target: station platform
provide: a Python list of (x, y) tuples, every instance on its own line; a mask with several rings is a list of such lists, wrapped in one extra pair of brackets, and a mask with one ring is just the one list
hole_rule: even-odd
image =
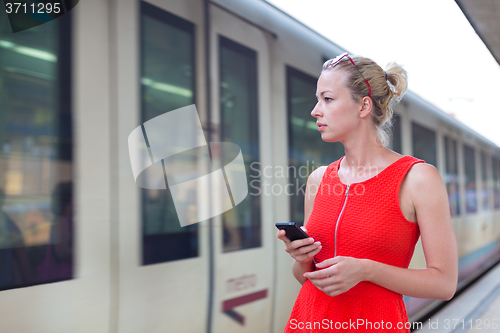
[(445, 307), (435, 314), (425, 322), (422, 323), (422, 328), (413, 332), (423, 333), (425, 332), (442, 333), (495, 332), (500, 332), (500, 264), (499, 263), (470, 287), (454, 299)]

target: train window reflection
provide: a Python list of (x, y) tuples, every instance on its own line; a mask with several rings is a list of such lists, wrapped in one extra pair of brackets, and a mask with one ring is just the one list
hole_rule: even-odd
[(261, 195), (262, 190), (259, 184), (260, 165), (258, 131), (257, 58), (257, 52), (221, 36), (219, 40), (220, 82), (220, 101), (221, 121), (220, 130), (222, 142), (227, 141), (237, 144), (241, 149), (247, 172), (247, 178), (249, 186), (249, 194), (239, 205), (223, 214), (223, 252), (260, 247), (262, 242), (261, 229)]
[(500, 209), (500, 160), (497, 158), (492, 158), (492, 167), (493, 185), (494, 201), (494, 208), (496, 209)]
[[(193, 24), (145, 2), (141, 2), (141, 77), (142, 105), (141, 124), (166, 112), (190, 105), (195, 103), (194, 94), (195, 79), (194, 74), (194, 28)], [(142, 189), (142, 263), (145, 265), (194, 257), (198, 256), (198, 227), (196, 223), (181, 228), (170, 190), (158, 190)]]
[(458, 158), (457, 143), (456, 141), (445, 136), (444, 138), (445, 146), (445, 155), (446, 173), (444, 181), (447, 190), (450, 208), (451, 216), (455, 216), (460, 215), (460, 206), (459, 185), (458, 162)]
[(73, 213), (72, 130), (70, 91), (70, 48), (70, 14), (46, 24), (13, 34), (4, 13), (0, 13), (0, 242), (0, 290), (73, 279)]
[(489, 198), (488, 191), (489, 193), (488, 184), (487, 162), (487, 155), (483, 152), (482, 151), (480, 155), (481, 169), (481, 196), (482, 210), (486, 210), (485, 211), (489, 210)]
[(476, 182), (475, 153), (474, 148), (464, 145), (463, 147), (464, 155), (465, 169), (466, 201), (466, 213), (472, 213), (477, 212), (477, 199)]
[(428, 163), (433, 165), (437, 167), (436, 135), (434, 131), (426, 128), (415, 123), (412, 123), (412, 136), (413, 152), (413, 156), (424, 160)]
[(337, 142), (333, 143), (327, 143), (323, 141), (317, 127), (315, 118), (311, 117), (311, 112), (315, 106), (316, 102), (316, 87), (317, 79), (306, 74), (291, 67), (287, 67), (287, 101), (289, 136), (289, 170), (288, 174), (290, 185), (288, 191), (290, 194), (291, 216), (291, 220), (303, 225), (304, 217), (304, 208), (305, 188), (308, 177), (315, 169), (323, 165), (327, 165), (343, 156), (344, 152), (342, 144)]

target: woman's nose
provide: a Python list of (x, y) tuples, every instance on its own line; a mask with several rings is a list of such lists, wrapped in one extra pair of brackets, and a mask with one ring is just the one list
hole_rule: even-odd
[(318, 106), (320, 104), (318, 103), (317, 102), (315, 106), (311, 112), (311, 114), (313, 117), (317, 117), (321, 115), (321, 113)]

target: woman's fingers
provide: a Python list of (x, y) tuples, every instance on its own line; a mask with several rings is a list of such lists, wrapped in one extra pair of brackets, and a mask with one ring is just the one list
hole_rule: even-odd
[[(285, 251), (289, 253), (295, 260), (301, 262), (309, 260), (321, 250), (321, 246), (320, 242), (314, 242), (314, 239), (312, 237), (296, 240), (292, 242), (287, 238), (285, 230), (278, 230), (276, 237), (281, 240), (285, 243)], [(300, 227), (305, 231), (307, 230), (303, 227)]]
[(296, 260), (300, 262), (301, 261), (305, 261), (310, 259), (318, 253), (321, 249), (322, 248), (320, 242), (316, 242), (310, 245), (300, 247), (289, 252), (292, 257)]
[(299, 239), (292, 242), (290, 244), (293, 249), (295, 249), (309, 245), (314, 243), (314, 239), (310, 237), (309, 238)]
[(310, 237), (309, 238), (299, 239), (292, 242), (286, 237), (286, 231), (284, 230), (278, 230), (276, 237), (281, 240), (284, 241), (288, 248), (289, 243), (291, 245), (290, 250), (305, 246), (314, 243), (314, 239)]
[(308, 278), (315, 286), (324, 288), (330, 286), (336, 286), (341, 282), (334, 276), (324, 276), (326, 277), (314, 278)]
[(290, 243), (289, 239), (286, 236), (286, 234), (285, 230), (280, 229), (280, 231), (279, 229), (276, 235), (277, 238), (285, 242), (286, 243)]
[(308, 239), (304, 239), (296, 240), (290, 243), (286, 246), (285, 250), (293, 256), (291, 257), (299, 256), (316, 249), (319, 244), (319, 242), (314, 243), (314, 240), (311, 238), (306, 238)]
[(318, 242), (314, 242), (310, 241), (312, 242), (307, 242), (306, 244), (297, 246), (294, 246), (294, 242), (293, 241), (290, 245), (293, 251), (298, 255), (306, 254), (307, 253), (317, 249), (321, 245), (319, 241)]

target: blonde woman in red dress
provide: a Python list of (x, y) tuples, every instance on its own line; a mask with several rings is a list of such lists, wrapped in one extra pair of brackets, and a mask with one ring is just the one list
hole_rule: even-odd
[[(286, 251), (294, 258), (293, 273), (302, 286), (284, 332), (410, 332), (410, 325), (402, 295), (418, 298), (450, 300), (456, 291), (458, 274), (457, 246), (451, 220), (447, 192), (438, 170), (423, 160), (410, 156), (403, 156), (387, 148), (393, 117), (393, 106), (401, 99), (407, 88), (407, 72), (394, 62), (384, 70), (370, 59), (345, 54), (325, 62), (317, 84), (317, 103), (311, 114), (316, 120), (322, 139), (327, 142), (341, 142), (345, 149), (345, 156), (326, 167), (317, 168), (309, 177), (306, 188), (304, 229), (310, 238), (290, 242), (282, 229), (276, 235), (284, 242)], [(423, 269), (408, 269), (418, 237), (421, 237), (427, 267)]]

